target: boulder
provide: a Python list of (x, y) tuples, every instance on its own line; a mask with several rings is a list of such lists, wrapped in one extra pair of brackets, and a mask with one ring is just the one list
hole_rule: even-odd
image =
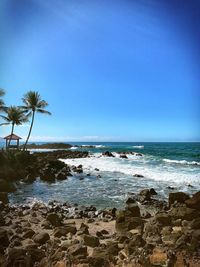
[(68, 253), (69, 254), (75, 257), (77, 256), (81, 256), (79, 255), (87, 257), (87, 247), (80, 244), (76, 244), (71, 246), (70, 246), (67, 251)]
[(5, 267), (16, 266), (20, 266), (24, 267), (26, 266), (30, 266), (31, 259), (30, 256), (28, 256), (26, 255), (27, 251), (25, 249), (21, 248), (9, 248), (8, 251), (6, 261), (5, 260), (4, 265)]
[(130, 203), (126, 206), (126, 210), (131, 212), (131, 216), (136, 217), (140, 217), (141, 216), (140, 211), (140, 209), (137, 203)]
[(113, 157), (115, 156), (111, 153), (112, 152), (106, 151), (102, 153), (103, 156), (112, 157)]
[(94, 248), (92, 255), (88, 258), (88, 259), (90, 266), (99, 267), (109, 266), (109, 257), (105, 249), (101, 248)]
[(190, 225), (191, 229), (200, 229), (200, 218), (198, 218), (194, 219), (193, 221), (191, 221)]
[(191, 197), (192, 198), (186, 200), (185, 202), (187, 206), (187, 207), (198, 210), (199, 212), (200, 210), (200, 191), (196, 193)]
[(28, 249), (27, 250), (27, 255), (31, 257), (31, 261), (32, 263), (39, 262), (46, 256), (45, 253), (46, 252), (41, 249), (37, 248), (30, 248)]
[(133, 235), (130, 241), (126, 246), (125, 250), (127, 251), (128, 255), (130, 255), (134, 252), (140, 247), (143, 247), (145, 244), (145, 242), (141, 235)]
[(149, 189), (144, 189), (140, 191), (139, 195), (139, 199), (141, 202), (146, 201), (152, 200), (151, 199), (151, 194)]
[(16, 191), (16, 188), (13, 183), (6, 181), (8, 180), (0, 179), (0, 192), (12, 192)]
[(0, 245), (6, 248), (7, 247), (9, 246), (9, 241), (8, 234), (7, 230), (3, 229), (0, 228)]
[(171, 216), (166, 213), (159, 213), (157, 214), (156, 214), (155, 218), (158, 223), (164, 226), (167, 226), (171, 224)]
[(99, 238), (91, 235), (85, 235), (83, 236), (84, 244), (85, 245), (91, 247), (95, 247), (99, 246), (100, 242), (99, 244)]
[(46, 243), (50, 238), (49, 234), (45, 232), (39, 232), (41, 233), (36, 233), (33, 237), (34, 242), (40, 244), (38, 245), (42, 245)]
[(126, 233), (128, 231), (134, 229), (138, 227), (143, 227), (144, 223), (144, 221), (139, 217), (133, 217), (132, 212), (129, 211), (129, 212), (121, 210), (117, 212), (115, 227), (118, 234), (122, 235)]
[(46, 169), (45, 168), (41, 170), (40, 175), (40, 179), (47, 182), (55, 182), (56, 176), (55, 178), (55, 174), (51, 171), (52, 170)]
[(62, 171), (58, 172), (56, 175), (56, 179), (59, 180), (66, 180), (67, 178), (66, 173)]
[(127, 155), (126, 154), (122, 154), (121, 153), (120, 158), (127, 159), (128, 159)]
[(88, 227), (89, 229), (88, 225), (87, 225), (83, 223), (82, 223), (80, 227), (78, 232), (80, 236), (81, 235), (84, 234), (89, 235)]
[(7, 192), (0, 192), (0, 201), (4, 204), (5, 204), (9, 203), (8, 194)]
[(200, 213), (198, 212), (194, 209), (189, 208), (185, 207), (173, 207), (169, 212), (169, 214), (173, 220), (181, 219), (183, 220), (192, 221), (194, 219), (199, 217), (200, 215)]
[(51, 213), (47, 215), (46, 220), (50, 222), (52, 224), (50, 225), (56, 226), (60, 226), (61, 224), (61, 219), (59, 215), (55, 213)]
[(22, 236), (24, 239), (28, 238), (32, 238), (35, 233), (36, 232), (31, 229), (27, 229)]
[(77, 230), (75, 226), (71, 225), (68, 225), (64, 226), (55, 228), (54, 232), (54, 236), (60, 238), (61, 236), (65, 236), (69, 233), (74, 234), (76, 234)]
[(170, 207), (173, 203), (177, 202), (180, 203), (185, 203), (185, 201), (189, 199), (189, 195), (185, 194), (187, 193), (181, 192), (172, 192), (170, 193), (169, 194), (168, 202)]

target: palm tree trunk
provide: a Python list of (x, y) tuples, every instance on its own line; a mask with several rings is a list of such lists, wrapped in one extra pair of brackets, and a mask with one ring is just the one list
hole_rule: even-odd
[(34, 122), (35, 115), (35, 111), (33, 111), (32, 114), (32, 119), (31, 124), (27, 138), (23, 148), (24, 152), (25, 150), (30, 137), (32, 130), (32, 129)]
[(10, 136), (8, 144), (8, 149), (9, 147), (12, 139), (13, 131), (14, 133), (14, 128), (15, 124), (13, 122), (12, 124), (11, 135)]

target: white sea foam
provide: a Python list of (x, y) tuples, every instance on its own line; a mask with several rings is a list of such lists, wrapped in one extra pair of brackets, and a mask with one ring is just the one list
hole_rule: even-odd
[[(137, 173), (137, 174), (141, 174), (147, 179), (166, 182), (169, 181), (179, 184), (193, 183), (200, 184), (199, 172), (188, 171), (183, 168), (178, 170), (170, 165), (168, 167), (160, 164), (151, 166), (153, 165), (148, 165), (149, 159), (144, 157), (142, 158), (137, 157), (135, 160), (131, 159), (124, 159), (116, 158), (102, 157), (99, 153), (89, 158), (69, 159), (63, 160), (65, 163), (78, 166), (82, 163), (84, 172), (89, 172), (96, 175), (96, 171), (93, 169), (98, 168), (101, 172), (116, 173), (120, 173), (126, 175), (132, 176)], [(126, 179), (122, 174), (122, 179)]]
[(137, 148), (140, 149), (144, 148), (144, 145), (136, 145), (134, 146), (133, 147), (133, 148)]
[(175, 164), (188, 165), (193, 165), (200, 166), (200, 162), (192, 161), (181, 160), (177, 160), (163, 159), (164, 162)]
[(69, 149), (74, 150), (78, 148), (79, 147), (72, 147)]

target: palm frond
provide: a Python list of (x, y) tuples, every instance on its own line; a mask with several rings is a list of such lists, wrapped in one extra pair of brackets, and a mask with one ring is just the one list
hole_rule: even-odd
[(7, 123), (1, 123), (0, 126), (8, 125), (12, 124), (9, 122)]
[(28, 111), (29, 110), (45, 114), (49, 114), (50, 116), (50, 112), (44, 110), (44, 108), (48, 106), (48, 103), (44, 100), (42, 100), (40, 94), (36, 91), (30, 91), (26, 93), (22, 99), (22, 100), (25, 105), (26, 106), (22, 106), (22, 110), (23, 108), (27, 113)]
[(40, 113), (50, 115), (52, 115), (51, 112), (41, 109), (37, 109), (37, 112)]
[(1, 97), (5, 95), (5, 91), (2, 89), (0, 89), (0, 97)]

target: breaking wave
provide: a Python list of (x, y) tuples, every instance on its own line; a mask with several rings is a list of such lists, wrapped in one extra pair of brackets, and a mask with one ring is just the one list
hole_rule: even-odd
[(181, 160), (177, 160), (163, 159), (163, 161), (169, 163), (174, 164), (189, 165), (200, 166), (200, 162), (192, 161)]

